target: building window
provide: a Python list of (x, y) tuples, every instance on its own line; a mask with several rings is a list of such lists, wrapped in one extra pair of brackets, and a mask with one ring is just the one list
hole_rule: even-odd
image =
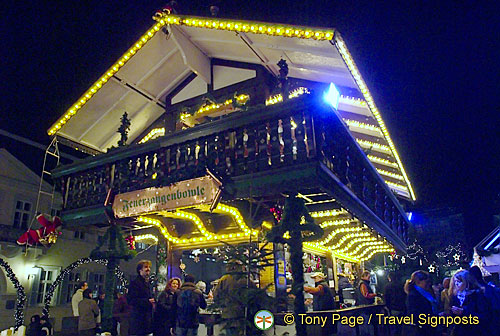
[(32, 208), (32, 204), (29, 202), (23, 201), (19, 201), (19, 199), (16, 203), (16, 207), (15, 212), (13, 226), (18, 228), (27, 229), (30, 223), (31, 212)]
[[(56, 269), (45, 269), (45, 268), (41, 270), (40, 279), (37, 296), (36, 303), (40, 304), (44, 303), (44, 298), (50, 287), (53, 284), (57, 277), (58, 273)], [(52, 299), (54, 303), (56, 295), (53, 295)]]
[(66, 296), (65, 298), (65, 302), (67, 303), (71, 302), (73, 294), (76, 292), (79, 283), (86, 280), (80, 270), (74, 270), (68, 275), (67, 290)]
[(93, 296), (96, 297), (101, 293), (105, 292), (104, 291), (104, 287), (105, 275), (103, 274), (102, 274), (97, 273), (93, 274)]
[(85, 240), (85, 233), (81, 231), (75, 231), (74, 234), (74, 238), (76, 239)]

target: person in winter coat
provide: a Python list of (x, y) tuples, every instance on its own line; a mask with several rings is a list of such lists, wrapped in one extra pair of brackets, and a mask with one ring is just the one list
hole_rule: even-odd
[(88, 287), (88, 286), (87, 282), (83, 281), (78, 284), (77, 289), (73, 295), (71, 300), (72, 304), (73, 316), (79, 316), (78, 307), (79, 302), (83, 300), (83, 293)]
[(452, 331), (452, 336), (458, 336), (472, 335), (477, 336), (487, 336), (492, 335), (491, 325), (493, 316), (490, 315), (491, 307), (483, 292), (484, 288), (480, 287), (476, 279), (466, 270), (461, 270), (456, 273), (451, 280), (450, 289), (450, 309), (453, 316), (474, 317), (473, 323), (462, 324), (454, 323)]
[[(389, 312), (389, 315), (399, 317), (404, 316), (406, 309), (406, 293), (404, 292), (403, 285), (400, 280), (397, 274), (393, 270), (387, 275), (388, 282), (384, 290), (384, 298), (385, 304)], [(395, 335), (397, 336), (401, 335), (402, 329), (401, 323), (394, 325), (390, 325), (389, 327), (392, 331), (391, 335)]]
[(180, 288), (181, 284), (181, 280), (178, 278), (171, 278), (168, 282), (165, 288), (161, 293), (158, 298), (157, 305), (157, 309), (155, 313), (155, 335), (160, 336), (171, 336), (175, 332), (177, 308), (177, 298), (176, 294)]
[(126, 294), (117, 293), (117, 298), (114, 303), (113, 308), (113, 318), (115, 318), (118, 324), (117, 331), (119, 336), (128, 336), (129, 332), (129, 324), (130, 320), (131, 308), (127, 301)]
[[(431, 315), (438, 315), (438, 302), (433, 295), (431, 285), (431, 278), (427, 272), (419, 270), (414, 272), (404, 286), (404, 290), (407, 294), (407, 299), (406, 304), (408, 313), (413, 316), (414, 323), (418, 323), (420, 314)], [(438, 333), (437, 329), (427, 324), (423, 325), (412, 326), (417, 335), (427, 336), (434, 335)]]
[(40, 336), (41, 334), (41, 328), (40, 317), (37, 313), (37, 315), (33, 315), (30, 320), (30, 323), (26, 331), (26, 336)]
[(440, 303), (442, 307), (442, 310), (445, 315), (449, 315), (451, 314), (450, 309), (450, 303), (449, 290), (451, 278), (447, 277), (445, 278), (444, 278), (442, 283), (443, 287), (443, 289), (440, 294)]
[(204, 309), (207, 305), (202, 292), (198, 289), (196, 287), (194, 282), (195, 280), (194, 276), (187, 274), (184, 279), (185, 281), (177, 295), (177, 321), (176, 336), (186, 336), (191, 335), (196, 336), (199, 325), (199, 314), (198, 309), (200, 308)]
[(151, 270), (151, 262), (148, 260), (142, 260), (138, 262), (136, 269), (138, 275), (136, 279), (130, 283), (127, 298), (129, 305), (132, 307), (130, 321), (129, 335), (149, 335), (153, 333), (153, 314), (156, 304), (149, 281), (149, 278)]
[(78, 306), (79, 316), (78, 324), (79, 336), (95, 336), (96, 332), (97, 320), (98, 315), (99, 317), (99, 309), (95, 300), (91, 299), (91, 290), (87, 288), (83, 293), (83, 300), (79, 302)]
[(53, 328), (47, 316), (42, 316), (40, 319), (41, 336), (52, 336), (53, 334)]

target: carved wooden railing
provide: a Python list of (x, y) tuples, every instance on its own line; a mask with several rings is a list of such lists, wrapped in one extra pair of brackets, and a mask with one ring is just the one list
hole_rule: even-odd
[(175, 182), (206, 175), (206, 167), (222, 178), (227, 178), (282, 168), (310, 162), (322, 162), (372, 211), (405, 241), (407, 240), (407, 223), (403, 217), (404, 213), (397, 200), (370, 163), (353, 138), (332, 109), (318, 103), (314, 97), (302, 97), (279, 104), (236, 113), (223, 119), (189, 129), (139, 145), (131, 145), (69, 165), (59, 167), (53, 171), (53, 176), (58, 179), (64, 199), (64, 209), (69, 210), (104, 204), (107, 189), (111, 187), (116, 194), (156, 186), (164, 186)]

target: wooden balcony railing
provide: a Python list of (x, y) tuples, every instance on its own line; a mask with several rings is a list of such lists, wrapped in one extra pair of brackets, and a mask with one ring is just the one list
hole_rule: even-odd
[(205, 175), (207, 168), (224, 179), (259, 172), (264, 172), (305, 163), (321, 162), (374, 213), (405, 241), (407, 241), (407, 223), (404, 212), (394, 195), (382, 180), (334, 110), (317, 101), (313, 95), (298, 98), (279, 104), (236, 113), (220, 120), (205, 124), (141, 144), (136, 144), (113, 150), (105, 154), (88, 158), (74, 164), (57, 167), (52, 174), (59, 182), (64, 200), (64, 211), (104, 204), (107, 188), (113, 188), (115, 194), (152, 187), (164, 186), (175, 182)]

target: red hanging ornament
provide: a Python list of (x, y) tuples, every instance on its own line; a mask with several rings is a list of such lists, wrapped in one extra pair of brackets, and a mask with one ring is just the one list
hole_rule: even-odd
[(132, 235), (130, 235), (125, 238), (125, 239), (127, 243), (129, 250), (135, 250), (135, 237)]

